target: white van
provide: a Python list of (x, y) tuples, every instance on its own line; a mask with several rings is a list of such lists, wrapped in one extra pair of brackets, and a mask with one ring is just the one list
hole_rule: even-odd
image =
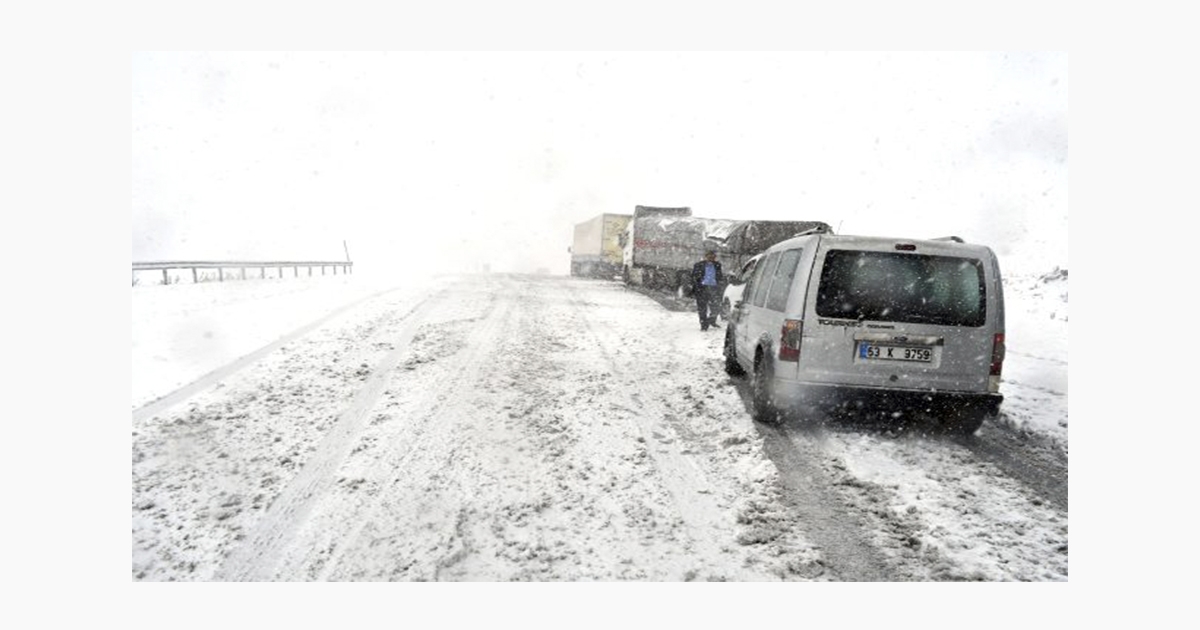
[(897, 422), (919, 414), (937, 419), (946, 429), (972, 435), (987, 417), (996, 413), (1003, 398), (999, 390), (1004, 351), (1004, 306), (998, 260), (987, 246), (967, 244), (958, 238), (920, 240), (823, 234), (801, 235), (768, 248), (747, 284), (740, 302), (734, 304), (724, 344), (727, 371), (732, 375), (752, 374), (755, 419), (777, 423), (782, 412), (801, 415), (836, 410), (873, 414)]

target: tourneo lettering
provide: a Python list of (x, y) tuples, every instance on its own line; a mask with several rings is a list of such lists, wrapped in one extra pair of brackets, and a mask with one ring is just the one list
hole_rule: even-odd
[(860, 321), (854, 320), (841, 320), (818, 318), (818, 322), (820, 325), (833, 326), (856, 327), (860, 327), (864, 324)]

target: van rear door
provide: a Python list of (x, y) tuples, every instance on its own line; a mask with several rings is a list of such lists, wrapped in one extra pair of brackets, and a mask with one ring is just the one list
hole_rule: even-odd
[(818, 254), (805, 307), (806, 314), (799, 370), (800, 380), (809, 382), (936, 391), (987, 392), (996, 331), (1001, 332), (998, 278), (988, 248), (974, 246), (880, 242), (844, 244), (825, 242)]

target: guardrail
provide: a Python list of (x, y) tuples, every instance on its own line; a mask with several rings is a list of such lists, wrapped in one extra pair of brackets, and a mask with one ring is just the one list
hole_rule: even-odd
[(279, 277), (283, 278), (283, 269), (292, 267), (295, 277), (299, 277), (299, 268), (307, 268), (308, 276), (313, 276), (313, 269), (319, 267), (323, 276), (328, 268), (332, 268), (333, 275), (337, 275), (339, 266), (345, 275), (352, 273), (353, 263), (348, 261), (182, 261), (157, 261), (153, 262), (132, 262), (132, 272), (162, 270), (163, 274), (163, 284), (170, 284), (168, 270), (191, 270), (194, 282), (199, 282), (198, 269), (218, 269), (218, 281), (224, 281), (227, 270), (240, 270), (240, 279), (246, 279), (246, 269), (260, 269), (262, 278), (266, 279), (266, 269), (271, 268), (278, 268)]

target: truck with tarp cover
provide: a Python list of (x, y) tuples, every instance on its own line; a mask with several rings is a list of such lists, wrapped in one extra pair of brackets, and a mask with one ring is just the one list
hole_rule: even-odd
[(575, 226), (572, 245), (569, 249), (571, 256), (570, 274), (576, 276), (611, 279), (621, 274), (624, 255), (620, 241), (632, 216), (627, 214), (618, 214), (604, 213)]
[(691, 295), (690, 269), (710, 250), (715, 251), (726, 273), (736, 271), (751, 257), (777, 243), (804, 232), (814, 231), (831, 232), (830, 225), (820, 221), (788, 221), (717, 219), (692, 216), (690, 207), (658, 207), (637, 205), (622, 239), (624, 254), (622, 276), (626, 283), (687, 295)]

